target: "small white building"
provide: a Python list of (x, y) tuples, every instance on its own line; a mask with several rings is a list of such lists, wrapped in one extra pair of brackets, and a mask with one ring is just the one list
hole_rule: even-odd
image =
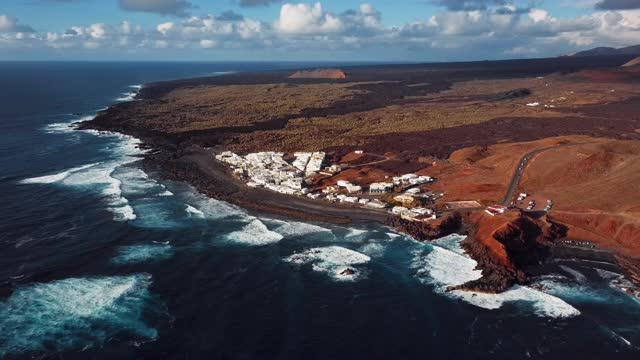
[(349, 197), (347, 196), (343, 198), (342, 201), (348, 203), (358, 203), (359, 199), (358, 197)]
[(402, 195), (398, 195), (394, 197), (394, 201), (395, 200), (404, 204), (410, 204), (414, 202), (414, 197), (409, 195), (403, 194)]
[(337, 186), (342, 187), (346, 187), (351, 185), (351, 183), (349, 181), (345, 180), (338, 180), (337, 182)]
[(367, 208), (368, 207), (376, 209), (383, 209), (387, 207), (389, 205), (379, 200), (375, 199), (366, 204)]
[(347, 191), (350, 193), (357, 193), (362, 191), (362, 187), (358, 185), (356, 185), (350, 184), (346, 186)]
[(338, 187), (334, 186), (329, 186), (322, 189), (322, 191), (323, 193), (328, 194), (336, 193), (339, 190)]
[(369, 187), (369, 192), (373, 194), (381, 193), (385, 193), (393, 189), (394, 185), (393, 183), (371, 183)]
[(408, 208), (400, 206), (394, 206), (391, 210), (392, 213), (396, 215), (399, 215), (405, 212), (408, 212), (409, 210)]
[(404, 193), (411, 195), (416, 195), (420, 193), (421, 193), (421, 189), (417, 187), (409, 189)]

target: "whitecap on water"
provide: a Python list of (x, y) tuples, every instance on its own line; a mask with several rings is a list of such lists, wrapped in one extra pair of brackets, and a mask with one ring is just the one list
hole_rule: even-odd
[(345, 239), (354, 240), (361, 240), (365, 238), (369, 231), (361, 229), (351, 228), (350, 228), (345, 236)]
[(191, 216), (199, 218), (204, 218), (204, 213), (198, 209), (190, 205), (186, 205), (185, 212)]
[(376, 242), (371, 242), (364, 245), (358, 249), (359, 252), (375, 257), (381, 257), (383, 256), (385, 251), (385, 247), (382, 243)]
[(135, 100), (135, 98), (137, 94), (136, 92), (126, 92), (121, 94), (123, 95), (115, 99), (117, 101), (126, 102)]
[(158, 194), (157, 195), (157, 196), (164, 197), (173, 196), (174, 194), (170, 191), (168, 190), (166, 190)]
[(587, 279), (585, 275), (576, 270), (564, 265), (559, 265), (560, 268), (567, 273), (574, 277), (577, 282), (583, 283), (587, 281)]
[(112, 261), (117, 264), (139, 263), (149, 261), (158, 261), (170, 258), (173, 254), (173, 247), (167, 244), (143, 244), (139, 245), (121, 246)]
[(579, 311), (562, 299), (532, 288), (517, 285), (500, 294), (489, 294), (466, 291), (446, 291), (448, 287), (462, 284), (482, 277), (481, 271), (476, 268), (477, 262), (465, 255), (458, 243), (465, 237), (456, 236), (436, 240), (431, 250), (426, 254), (422, 251), (416, 252), (412, 266), (416, 271), (416, 275), (420, 280), (435, 285), (435, 290), (444, 295), (463, 300), (473, 305), (490, 310), (497, 309), (506, 303), (528, 303), (537, 315), (548, 317), (570, 317), (580, 315)]
[(94, 163), (75, 167), (70, 169), (62, 172), (50, 175), (43, 176), (25, 179), (18, 182), (21, 184), (49, 184), (61, 181), (63, 180), (72, 174), (98, 165), (98, 163)]
[(332, 232), (330, 229), (322, 227), (318, 225), (308, 223), (293, 221), (285, 221), (274, 219), (265, 219), (264, 221), (269, 225), (271, 225), (273, 230), (274, 231), (286, 237), (299, 236), (315, 234), (325, 234), (333, 238), (334, 237)]
[(157, 331), (146, 324), (143, 319), (143, 311), (152, 299), (148, 289), (151, 282), (149, 274), (136, 274), (138, 275), (88, 278), (72, 278), (46, 283), (34, 284), (16, 289), (5, 301), (0, 302), (0, 357), (27, 352), (59, 351), (100, 346), (111, 338), (124, 335), (140, 340), (153, 340), (157, 338)]
[(257, 218), (254, 218), (240, 230), (231, 232), (224, 237), (232, 242), (250, 245), (265, 245), (278, 242), (283, 239), (282, 235), (276, 232), (269, 230), (265, 224)]
[[(122, 181), (113, 176), (115, 171), (122, 166), (139, 160), (135, 155), (144, 154), (143, 150), (139, 149), (140, 141), (129, 136), (111, 133), (107, 134), (97, 133), (101, 136), (109, 136), (117, 140), (112, 149), (119, 158), (114, 160), (84, 165), (54, 174), (21, 180), (20, 184), (60, 184), (73, 187), (96, 188), (102, 193), (107, 204), (107, 209), (113, 213), (115, 221), (126, 221), (135, 219), (136, 215), (127, 198), (122, 195)], [(146, 174), (140, 170), (133, 170), (138, 172), (138, 177), (147, 180)]]
[(48, 124), (41, 129), (48, 134), (67, 134), (77, 130), (77, 123), (91, 120), (96, 116), (92, 115), (89, 116), (85, 116), (75, 119), (71, 121)]
[(205, 218), (210, 219), (221, 219), (231, 217), (236, 217), (247, 218), (247, 213), (242, 209), (236, 206), (223, 201), (210, 198), (189, 187), (187, 191), (182, 192), (178, 194), (181, 200), (203, 213)]
[(354, 266), (368, 263), (371, 260), (369, 256), (343, 247), (335, 246), (329, 246), (309, 249), (301, 253), (294, 254), (284, 259), (285, 262), (301, 265), (306, 264), (311, 264), (314, 271), (324, 273), (336, 280), (347, 281), (355, 281), (363, 276), (362, 270)]

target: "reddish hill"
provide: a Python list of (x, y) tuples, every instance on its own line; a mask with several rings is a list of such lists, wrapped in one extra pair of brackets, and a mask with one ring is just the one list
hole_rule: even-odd
[(523, 284), (527, 282), (527, 276), (523, 270), (529, 266), (536, 265), (544, 260), (553, 241), (566, 235), (566, 227), (556, 224), (545, 219), (536, 220), (514, 211), (500, 216), (492, 217), (483, 212), (476, 212), (471, 214), (467, 221), (472, 227), (469, 237), (463, 242), (463, 246), (473, 259), (478, 262), (478, 268), (482, 269), (483, 278), (455, 287), (459, 289), (483, 292), (502, 292), (515, 283)]
[(345, 73), (339, 69), (315, 69), (313, 70), (306, 70), (298, 71), (293, 74), (289, 76), (289, 78), (296, 79), (344, 79), (347, 77)]
[(638, 57), (622, 65), (622, 67), (631, 67), (640, 65), (640, 57)]

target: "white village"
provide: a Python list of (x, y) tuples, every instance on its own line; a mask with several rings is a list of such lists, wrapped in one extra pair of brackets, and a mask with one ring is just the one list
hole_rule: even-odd
[[(326, 156), (325, 152), (295, 152), (288, 162), (284, 152), (266, 152), (250, 153), (244, 156), (228, 151), (215, 155), (216, 159), (228, 165), (236, 176), (250, 187), (260, 187), (283, 194), (303, 196), (313, 199), (318, 199), (334, 203), (341, 203), (373, 209), (385, 210), (406, 220), (427, 222), (436, 218), (434, 210), (423, 206), (421, 199), (431, 199), (434, 194), (422, 194), (419, 186), (434, 182), (433, 178), (410, 173), (395, 177), (389, 177), (387, 182), (376, 182), (368, 184), (355, 184), (347, 180), (339, 180), (333, 185), (321, 187), (315, 186), (318, 176), (333, 176), (342, 170), (341, 166), (334, 164), (324, 167)], [(360, 149), (356, 153), (363, 153)], [(394, 196), (387, 195), (398, 193)]]

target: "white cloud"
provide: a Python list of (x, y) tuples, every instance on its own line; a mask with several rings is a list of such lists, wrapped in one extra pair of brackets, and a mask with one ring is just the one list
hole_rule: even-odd
[(0, 48), (21, 46), (61, 48), (74, 47), (94, 51), (111, 48), (184, 49), (220, 48), (224, 49), (281, 50), (286, 53), (317, 51), (328, 53), (332, 51), (345, 51), (358, 56), (368, 49), (383, 55), (403, 51), (407, 53), (413, 51), (430, 57), (436, 54), (442, 59), (471, 59), (513, 56), (552, 56), (592, 46), (622, 46), (640, 43), (640, 10), (610, 11), (599, 11), (589, 15), (563, 18), (554, 16), (551, 12), (540, 8), (522, 9), (508, 4), (484, 9), (449, 11), (444, 10), (425, 19), (394, 27), (384, 26), (381, 13), (368, 3), (360, 4), (357, 8), (339, 13), (331, 13), (319, 3), (285, 3), (281, 7), (278, 17), (269, 23), (228, 12), (201, 16), (192, 16), (172, 21), (158, 21), (157, 25), (144, 28), (127, 21), (111, 25), (100, 23), (71, 27), (63, 32), (33, 33), (15, 32), (21, 26), (16, 19), (6, 15), (0, 15)]
[(123, 10), (139, 12), (143, 12), (156, 13), (164, 15), (174, 15), (183, 17), (188, 15), (188, 10), (194, 6), (189, 1), (183, 0), (119, 0), (119, 5)]
[(174, 28), (174, 23), (172, 22), (167, 22), (157, 25), (156, 30), (164, 36), (167, 36), (167, 34), (170, 30)]
[(329, 13), (323, 11), (322, 5), (318, 2), (313, 5), (303, 3), (297, 4), (286, 3), (282, 5), (279, 18), (275, 23), (275, 28), (282, 33), (293, 34), (302, 34), (325, 33), (336, 32), (340, 31), (343, 25), (340, 19)]
[(2, 14), (0, 17), (0, 32), (14, 33), (15, 32), (34, 32), (33, 28), (27, 25), (19, 24), (17, 18), (7, 15)]
[(199, 43), (202, 48), (213, 48), (217, 46), (218, 44), (215, 40), (205, 39), (199, 41)]

